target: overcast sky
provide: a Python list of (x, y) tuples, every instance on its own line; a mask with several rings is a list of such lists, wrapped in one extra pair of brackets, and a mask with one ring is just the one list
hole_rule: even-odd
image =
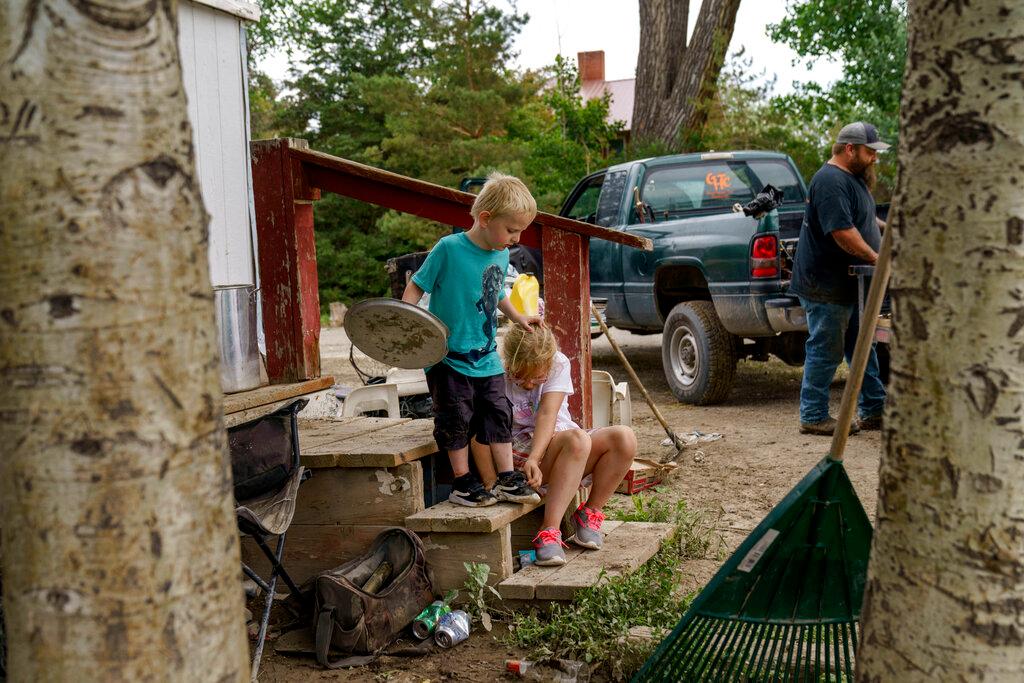
[[(634, 78), (639, 44), (639, 9), (636, 0), (517, 0), (519, 12), (529, 14), (530, 20), (516, 40), (516, 48), (520, 53), (518, 63), (521, 68), (538, 68), (551, 64), (558, 53), (574, 59), (579, 51), (605, 50), (606, 80)], [(766, 35), (766, 24), (777, 22), (785, 16), (786, 0), (742, 0), (729, 50), (730, 55), (745, 47), (747, 56), (753, 58), (755, 71), (778, 76), (776, 92), (785, 93), (791, 91), (793, 81), (814, 81), (824, 84), (841, 77), (841, 64), (821, 60), (809, 71), (806, 64), (792, 65), (798, 55), (786, 46), (774, 43)], [(689, 19), (691, 33), (698, 15), (700, 0), (692, 0)]]
[[(528, 14), (530, 19), (516, 40), (517, 64), (521, 69), (536, 69), (553, 64), (556, 54), (561, 53), (574, 61), (578, 51), (605, 50), (606, 80), (634, 78), (639, 42), (639, 9), (636, 0), (519, 0), (514, 3), (520, 12)], [(763, 71), (768, 78), (777, 74), (776, 94), (790, 92), (794, 81), (814, 81), (824, 84), (834, 81), (841, 75), (841, 64), (820, 60), (810, 69), (803, 63), (793, 65), (798, 56), (786, 46), (774, 43), (766, 35), (766, 25), (779, 21), (785, 14), (786, 0), (742, 0), (729, 50), (730, 56), (744, 46), (747, 56), (753, 59), (753, 70), (758, 73)], [(287, 75), (287, 61), (276, 55), (260, 62), (260, 67), (279, 82)], [(698, 16), (701, 0), (692, 0), (690, 11), (690, 32)], [(509, 8), (513, 0), (495, 0), (500, 5)]]

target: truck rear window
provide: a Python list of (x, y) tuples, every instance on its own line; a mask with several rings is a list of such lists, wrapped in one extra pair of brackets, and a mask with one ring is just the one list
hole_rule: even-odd
[(644, 177), (641, 192), (642, 201), (648, 205), (655, 221), (667, 220), (691, 212), (702, 212), (718, 210), (730, 210), (735, 203), (746, 203), (768, 183), (784, 191), (784, 201), (803, 201), (803, 191), (798, 179), (789, 165), (781, 161), (761, 160), (715, 160), (717, 161), (650, 169)]

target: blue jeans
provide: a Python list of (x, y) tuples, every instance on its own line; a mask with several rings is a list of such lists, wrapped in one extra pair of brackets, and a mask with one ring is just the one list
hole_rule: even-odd
[[(806, 355), (800, 397), (800, 421), (804, 424), (819, 423), (829, 418), (829, 406), (830, 388), (836, 370), (845, 356), (847, 363), (851, 362), (859, 327), (856, 312), (856, 304), (843, 305), (811, 301), (801, 297), (800, 301), (806, 314), (809, 336), (805, 346)], [(874, 417), (882, 414), (886, 395), (885, 388), (880, 379), (876, 352), (872, 345), (858, 401), (858, 413), (861, 418)]]

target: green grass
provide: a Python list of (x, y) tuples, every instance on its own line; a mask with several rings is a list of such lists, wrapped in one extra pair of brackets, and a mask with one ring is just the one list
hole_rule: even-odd
[(583, 590), (568, 605), (554, 604), (547, 614), (515, 614), (510, 621), (508, 643), (527, 650), (531, 658), (558, 657), (584, 661), (617, 680), (628, 678), (650, 654), (660, 639), (649, 640), (627, 639), (629, 628), (636, 626), (646, 626), (665, 632), (672, 629), (692, 601), (694, 594), (683, 593), (681, 563), (686, 560), (714, 556), (721, 553), (722, 542), (706, 515), (688, 510), (684, 501), (672, 505), (654, 496), (632, 496), (632, 508), (612, 514), (612, 518), (627, 521), (645, 521), (676, 522), (677, 530), (656, 554), (644, 565), (629, 575), (601, 579), (596, 586)]

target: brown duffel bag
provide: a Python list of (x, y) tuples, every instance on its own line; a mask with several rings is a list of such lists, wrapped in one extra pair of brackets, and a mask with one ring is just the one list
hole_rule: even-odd
[[(434, 599), (430, 574), (421, 540), (412, 532), (399, 526), (384, 530), (376, 537), (367, 553), (336, 568), (320, 574), (314, 578), (315, 638), (317, 661), (324, 667), (337, 668), (367, 664)], [(355, 655), (332, 661), (328, 658), (331, 646), (342, 652)], [(363, 589), (372, 576), (379, 587), (369, 592)]]

